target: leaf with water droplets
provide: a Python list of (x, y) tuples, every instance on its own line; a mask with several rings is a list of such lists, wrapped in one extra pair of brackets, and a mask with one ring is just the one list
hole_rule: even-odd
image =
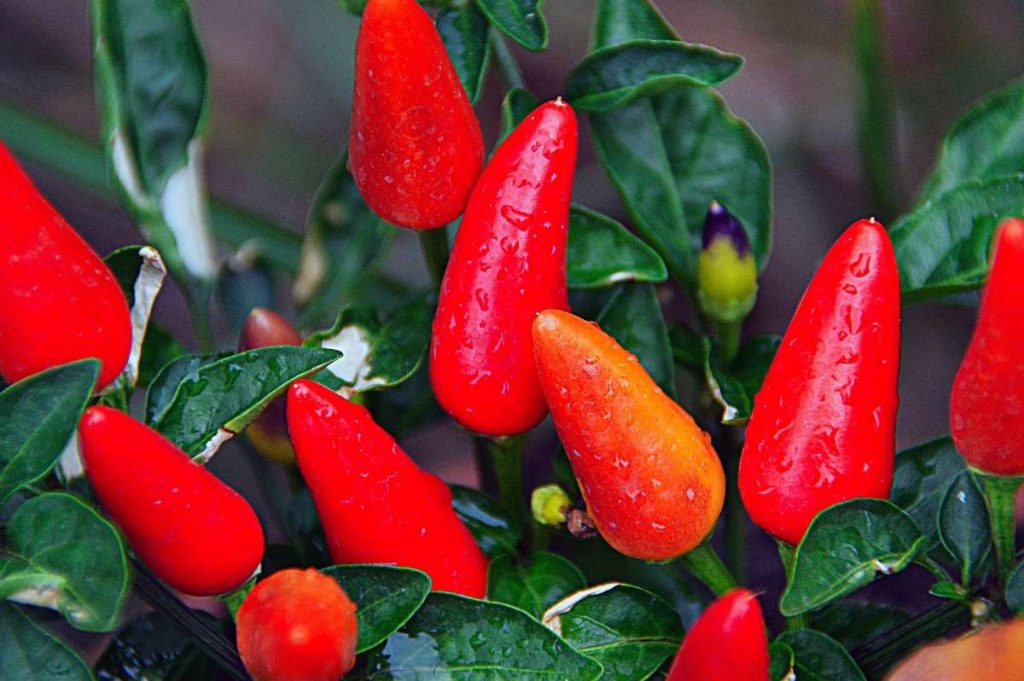
[(930, 539), (929, 549), (939, 544), (937, 524), (938, 508), (950, 481), (966, 469), (964, 461), (948, 436), (908, 449), (897, 454), (896, 459), (893, 485), (890, 497), (891, 501), (904, 510), (915, 520), (922, 531)]
[(451, 485), (453, 509), (473, 535), (481, 550), (489, 557), (493, 558), (504, 553), (515, 555), (522, 533), (522, 528), (518, 517), (509, 515), (504, 507), (492, 498), (478, 490), (458, 485)]
[(988, 512), (983, 494), (971, 473), (965, 470), (952, 481), (939, 505), (937, 525), (942, 544), (961, 568), (961, 584), (969, 585), (990, 554), (992, 547), (992, 540)]
[(536, 51), (543, 50), (548, 44), (548, 28), (541, 11), (542, 0), (477, 0), (477, 4), (493, 25), (525, 48)]
[(545, 551), (536, 551), (527, 562), (522, 562), (515, 555), (503, 554), (493, 559), (489, 565), (487, 582), (488, 600), (509, 604), (519, 608), (538, 618), (545, 610), (567, 594), (584, 588), (586, 584), (578, 567), (567, 559), (559, 555)]

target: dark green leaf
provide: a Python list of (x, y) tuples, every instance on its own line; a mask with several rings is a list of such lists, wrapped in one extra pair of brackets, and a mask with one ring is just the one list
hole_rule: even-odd
[(658, 254), (614, 219), (578, 205), (571, 207), (567, 257), (568, 267), (568, 284), (570, 288), (590, 288), (601, 287), (625, 281), (661, 282), (667, 278), (667, 271), (664, 263)]
[(943, 545), (961, 568), (962, 584), (968, 585), (988, 556), (992, 546), (989, 519), (984, 497), (970, 472), (964, 470), (953, 481), (946, 492), (939, 507), (937, 523), (940, 537)]
[(678, 323), (672, 325), (669, 330), (670, 342), (675, 361), (691, 369), (703, 370), (704, 362), (704, 350), (703, 337), (684, 324)]
[(127, 592), (129, 578), (125, 549), (114, 527), (93, 510), (71, 495), (63, 493), (49, 493), (27, 500), (17, 509), (6, 528), (11, 553), (0, 557), (0, 596), (19, 602), (58, 610), (74, 627), (88, 631), (110, 631), (116, 626), (122, 603)]
[(1007, 581), (1005, 592), (1006, 603), (1010, 610), (1017, 614), (1024, 613), (1024, 562), (1017, 565)]
[(794, 670), (798, 681), (865, 681), (864, 675), (843, 647), (833, 639), (822, 633), (808, 629), (785, 632), (777, 638), (776, 642), (788, 645), (793, 650), (795, 661)]
[(628, 681), (646, 678), (655, 672), (667, 658), (678, 650), (684, 631), (677, 614), (669, 605), (653, 594), (640, 588), (624, 584), (613, 583), (597, 586), (574, 594), (556, 604), (544, 614), (544, 623), (558, 633), (578, 651), (601, 663), (604, 669), (603, 679)]
[(892, 502), (907, 512), (915, 521), (924, 534), (930, 538), (929, 546), (933, 547), (940, 542), (936, 522), (939, 505), (952, 479), (965, 469), (964, 461), (949, 437), (944, 437), (901, 452), (896, 456), (894, 480), (890, 498)]
[(721, 423), (728, 425), (742, 425), (747, 421), (753, 408), (755, 395), (759, 390), (781, 340), (780, 336), (754, 336), (744, 340), (736, 359), (727, 367), (723, 367), (717, 349), (707, 337), (703, 339), (703, 358), (705, 378), (712, 397), (722, 408)]
[(533, 554), (529, 563), (521, 563), (513, 554), (502, 554), (492, 560), (489, 565), (487, 582), (488, 600), (515, 606), (539, 619), (545, 610), (560, 599), (571, 593), (583, 589), (586, 585), (583, 575), (573, 563), (559, 555), (545, 551), (538, 551)]
[(430, 577), (424, 572), (408, 568), (385, 565), (334, 565), (321, 571), (334, 578), (357, 607), (356, 613), (358, 628), (357, 654), (366, 651), (388, 638), (410, 619), (424, 602), (431, 587)]
[(56, 463), (76, 428), (80, 417), (90, 398), (99, 372), (99, 362), (92, 358), (56, 367), (24, 379), (0, 392), (0, 471), (0, 507), (19, 489), (46, 476)]
[(205, 355), (182, 355), (174, 358), (160, 369), (153, 378), (147, 391), (145, 411), (146, 422), (151, 425), (157, 415), (166, 408), (174, 396), (180, 382), (200, 368), (230, 356), (231, 352)]
[[(193, 681), (211, 677), (199, 676), (192, 672), (192, 661), (204, 660), (208, 664), (213, 664), (195, 648), (192, 638), (167, 615), (159, 611), (154, 611), (137, 618), (119, 631), (96, 664), (95, 671), (99, 681), (146, 681), (160, 679), (187, 679)], [(213, 626), (217, 626), (217, 620), (203, 611), (193, 611), (194, 615), (208, 621)]]
[(477, 4), (490, 22), (515, 41), (529, 50), (538, 51), (546, 48), (548, 40), (548, 29), (541, 10), (543, 0), (476, 0)]
[(139, 369), (138, 385), (148, 387), (162, 368), (178, 358), (186, 354), (185, 348), (165, 329), (155, 322), (151, 321), (147, 328), (147, 332), (142, 347)]
[(979, 288), (984, 284), (989, 266), (989, 246), (995, 228), (1001, 219), (1024, 212), (1024, 177), (1016, 176), (967, 181), (935, 198), (927, 201), (892, 225), (890, 232), (900, 271), (903, 295), (907, 300), (919, 300), (943, 296)]
[(792, 677), (795, 654), (791, 647), (784, 643), (778, 642), (774, 642), (769, 645), (770, 668), (769, 677), (770, 681), (789, 681)]
[(796, 551), (792, 577), (780, 601), (780, 612), (788, 618), (820, 607), (871, 582), (877, 573), (892, 574), (905, 568), (928, 542), (909, 515), (888, 501), (864, 498), (842, 502), (824, 510), (815, 517)]
[(900, 626), (912, 620), (913, 616), (905, 610), (893, 606), (853, 599), (846, 599), (835, 602), (809, 616), (809, 623), (811, 627), (829, 635), (848, 650), (853, 650), (881, 637)]
[(515, 555), (522, 533), (521, 525), (517, 517), (509, 517), (503, 506), (487, 495), (477, 490), (457, 485), (451, 485), (454, 510), (473, 535), (481, 549), (487, 556), (492, 558), (505, 553)]
[(37, 624), (29, 617), (11, 604), (0, 603), (0, 668), (5, 678), (20, 681), (92, 681), (92, 674), (83, 660), (65, 644)]
[(430, 595), (423, 606), (401, 630), (388, 638), (383, 647), (370, 653), (364, 678), (411, 680), (429, 678), (489, 679), (568, 679), (590, 681), (601, 676), (601, 665), (581, 654), (524, 612), (506, 605), (481, 601), (452, 594), (435, 592)]
[(387, 390), (365, 393), (367, 404), (377, 422), (388, 424), (388, 431), (398, 438), (420, 426), (443, 419), (447, 416), (437, 403), (429, 379), (427, 362), (423, 362), (417, 370), (403, 383)]
[(471, 1), (460, 8), (445, 8), (436, 17), (436, 25), (450, 57), (471, 102), (475, 103), (479, 97), (485, 78), (490, 55), (488, 36), (489, 25), (486, 18)]
[(153, 416), (151, 425), (187, 453), (201, 461), (207, 460), (224, 440), (243, 430), (269, 402), (285, 391), (292, 382), (316, 372), (339, 358), (339, 353), (327, 349), (278, 346), (256, 349), (232, 355), (192, 370), (179, 381), (169, 401)]
[(505, 139), (512, 130), (522, 122), (540, 103), (532, 93), (522, 88), (515, 88), (508, 91), (503, 100), (501, 110), (501, 126), (499, 136), (499, 142)]
[(600, 327), (626, 349), (637, 356), (640, 362), (663, 391), (672, 398), (676, 400), (675, 370), (668, 333), (654, 286), (648, 283), (627, 283), (619, 286), (596, 320)]
[(958, 600), (963, 600), (968, 593), (961, 585), (948, 581), (938, 581), (929, 590), (929, 594), (939, 598)]
[(616, 108), (637, 98), (653, 96), (676, 88), (713, 86), (724, 82), (739, 70), (744, 60), (737, 55), (721, 52), (708, 46), (684, 43), (677, 40), (634, 40), (594, 51), (573, 69), (566, 84), (567, 97), (577, 109), (589, 111), (604, 111)]
[(648, 0), (598, 0), (593, 42), (594, 50), (637, 39), (662, 40), (678, 39), (675, 33), (657, 9)]
[(275, 284), (269, 267), (265, 264), (261, 254), (254, 249), (244, 248), (228, 258), (218, 273), (215, 292), (218, 308), (227, 322), (232, 333), (236, 337), (241, 331), (249, 315), (254, 308), (274, 309), (276, 305), (276, 295)]

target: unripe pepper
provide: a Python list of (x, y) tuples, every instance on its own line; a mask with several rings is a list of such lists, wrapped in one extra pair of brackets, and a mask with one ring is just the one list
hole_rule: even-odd
[(883, 226), (874, 220), (860, 220), (846, 230), (827, 253), (803, 295), (755, 401), (740, 462), (739, 479), (740, 495), (753, 521), (775, 537), (791, 544), (798, 544), (815, 515), (829, 506), (856, 497), (887, 498), (892, 484), (899, 356), (900, 292), (897, 266), (891, 242)]
[(448, 591), (479, 598), (485, 594), (487, 562), (469, 531), (453, 510), (450, 490), (439, 478), (420, 469), (385, 431), (374, 422), (368, 411), (309, 379), (293, 382), (288, 395), (288, 422), (299, 468), (308, 485), (321, 520), (334, 563), (390, 563), (420, 569), (430, 575), (434, 590)]
[(101, 367), (96, 388), (106, 387), (122, 372), (129, 355), (133, 333), (125, 295), (105, 263), (42, 196), (5, 146), (0, 142), (0, 313), (0, 375), (11, 383), (54, 366), (90, 357), (100, 359)]
[(566, 252), (570, 198), (577, 151), (577, 126), (574, 112), (567, 103), (558, 100), (538, 106), (509, 136), (495, 152), (474, 189), (461, 224), (444, 277), (433, 327), (430, 361), (431, 382), (439, 404), (467, 429), (495, 437), (524, 433), (542, 420), (548, 411), (535, 373), (530, 328), (537, 313), (547, 308), (567, 310)]
[(989, 474), (1004, 476), (1024, 476), (1024, 285), (1024, 220), (1015, 218), (1004, 221), (998, 230), (993, 263), (982, 298), (975, 331), (954, 381), (950, 407), (951, 433), (957, 448), (972, 467)]
[(335, 580), (312, 568), (302, 569), (291, 568), (282, 570), (259, 582), (248, 595), (237, 613), (237, 644), (240, 657), (254, 681), (336, 681), (353, 668), (358, 635), (355, 606)]
[(634, 356), (596, 326), (564, 311), (547, 310), (539, 314), (533, 326), (534, 345), (540, 381), (559, 435), (585, 499), (589, 513), (599, 531), (612, 547), (628, 556), (648, 560), (665, 560), (679, 556), (698, 546), (712, 530), (724, 503), (725, 475), (708, 436), (681, 407), (664, 394)]
[(769, 662), (768, 643), (762, 611), (755, 594), (745, 589), (734, 589), (711, 604), (700, 616), (686, 635), (669, 671), (666, 681), (684, 681), (710, 679), (725, 681), (769, 681)]
[(157, 432), (120, 411), (95, 405), (86, 410), (80, 422), (81, 453), (85, 469), (100, 505), (125, 535), (129, 543), (149, 569), (173, 588), (191, 595), (206, 596), (224, 593), (237, 588), (255, 572), (262, 560), (264, 545), (262, 529), (255, 513), (247, 501)]
[(393, 224), (417, 229), (441, 227), (461, 214), (484, 159), (484, 146), (480, 126), (465, 91), (430, 16), (413, 0), (369, 0), (365, 8), (356, 46), (353, 106), (349, 145), (349, 167), (362, 196), (372, 210)]

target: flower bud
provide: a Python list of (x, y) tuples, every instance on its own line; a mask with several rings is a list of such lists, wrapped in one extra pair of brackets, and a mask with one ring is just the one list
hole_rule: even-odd
[(698, 286), (697, 297), (701, 310), (712, 319), (720, 322), (733, 323), (741, 321), (749, 312), (756, 302), (757, 287), (757, 268), (745, 229), (738, 219), (718, 202), (712, 202), (706, 215), (701, 250), (698, 263)]
[(566, 513), (570, 506), (570, 499), (564, 490), (557, 484), (549, 484), (534, 489), (531, 495), (531, 509), (534, 520), (542, 525), (557, 527), (566, 522)]

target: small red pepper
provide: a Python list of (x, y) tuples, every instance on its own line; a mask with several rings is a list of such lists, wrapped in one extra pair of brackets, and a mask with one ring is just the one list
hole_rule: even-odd
[(993, 262), (982, 298), (976, 328), (954, 381), (950, 406), (951, 433), (956, 446), (971, 466), (986, 473), (1002, 476), (1024, 476), (1024, 342), (1024, 219), (1014, 218), (1003, 221), (998, 230)]
[(254, 681), (337, 681), (353, 668), (358, 635), (355, 605), (335, 580), (314, 569), (289, 568), (278, 572), (259, 582), (247, 596), (237, 613), (237, 645), (241, 659)]
[(307, 379), (293, 382), (288, 395), (288, 424), (300, 471), (308, 484), (323, 525), (332, 558), (337, 563), (390, 563), (420, 569), (430, 575), (434, 589), (480, 598), (485, 594), (487, 562), (469, 531), (453, 510), (450, 490), (439, 478), (420, 469), (385, 431), (377, 425), (364, 407), (352, 403), (325, 387)]
[(438, 309), (434, 320), (430, 360), (431, 383), (440, 405), (467, 429), (496, 437), (524, 433), (542, 420), (548, 411), (535, 372), (530, 328), (537, 313), (545, 309), (568, 310), (566, 267), (566, 252), (570, 197), (577, 152), (577, 126), (574, 111), (564, 101), (544, 103), (529, 115), (496, 150), (474, 189), (461, 224), (441, 287)]
[(217, 595), (235, 589), (253, 575), (262, 560), (264, 540), (259, 520), (247, 501), (157, 432), (117, 410), (95, 405), (86, 410), (80, 422), (81, 452), (86, 472), (100, 505), (125, 535), (129, 543), (146, 565), (170, 586), (184, 593), (199, 596)]
[(891, 242), (883, 226), (874, 220), (860, 220), (845, 231), (827, 253), (801, 299), (755, 401), (738, 470), (741, 498), (753, 521), (778, 539), (797, 545), (816, 514), (834, 504), (856, 497), (888, 498), (892, 482), (899, 359), (900, 292), (897, 266)]
[(761, 608), (755, 594), (745, 589), (732, 590), (711, 604), (701, 615), (687, 634), (671, 666), (666, 681), (714, 680), (723, 681), (768, 681), (770, 663), (767, 637)]
[(483, 163), (484, 145), (480, 127), (467, 95), (430, 16), (413, 0), (369, 0), (364, 11), (356, 46), (353, 105), (349, 145), (349, 165), (356, 184), (369, 207), (386, 220), (400, 226), (419, 229), (441, 227), (460, 215)]
[(96, 389), (109, 385), (124, 369), (131, 348), (132, 328), (126, 299), (115, 278), (102, 260), (42, 196), (5, 146), (0, 142), (0, 257), (0, 375), (11, 383), (54, 366), (93, 356), (102, 362)]

